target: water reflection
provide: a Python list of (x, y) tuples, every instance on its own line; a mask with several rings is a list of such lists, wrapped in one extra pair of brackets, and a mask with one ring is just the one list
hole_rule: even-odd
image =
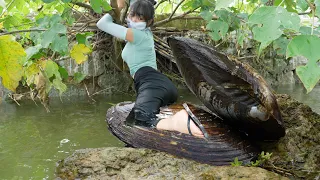
[(317, 85), (310, 93), (306, 94), (306, 91), (302, 84), (299, 84), (295, 85), (285, 85), (279, 86), (273, 89), (278, 93), (283, 93), (288, 94), (293, 98), (305, 104), (310, 106), (314, 112), (318, 112), (316, 113), (320, 114), (320, 95), (319, 97), (320, 91), (320, 85)]

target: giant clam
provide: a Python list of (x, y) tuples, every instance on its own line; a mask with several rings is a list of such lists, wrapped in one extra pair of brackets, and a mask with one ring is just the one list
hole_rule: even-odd
[[(199, 162), (216, 165), (229, 165), (236, 157), (245, 164), (247, 164), (251, 161), (256, 158), (259, 151), (252, 143), (242, 138), (242, 134), (234, 130), (229, 126), (223, 123), (214, 116), (208, 113), (202, 109), (189, 104), (190, 109), (199, 119), (209, 135), (209, 139), (200, 138), (187, 134), (171, 131), (166, 131), (137, 126), (130, 127), (125, 125), (125, 120), (135, 103), (129, 102), (122, 102), (108, 109), (106, 121), (107, 121), (110, 131), (123, 142), (133, 147), (140, 148), (148, 148), (163, 151), (177, 156), (195, 160)], [(177, 112), (183, 108), (181, 104), (177, 104), (164, 108), (160, 108), (160, 115), (165, 116), (169, 116)]]
[(209, 109), (220, 116), (224, 121), (237, 127), (251, 138), (262, 140), (276, 140), (285, 135), (285, 131), (279, 108), (274, 94), (266, 82), (253, 68), (246, 64), (241, 62), (234, 58), (224, 55), (213, 48), (194, 40), (180, 37), (169, 37), (167, 41), (174, 55), (178, 68), (188, 87), (203, 103)]
[[(268, 140), (276, 140), (285, 135), (285, 131), (276, 99), (271, 89), (263, 78), (248, 65), (239, 61), (234, 58), (228, 57), (213, 48), (191, 39), (176, 37), (169, 37), (168, 43), (174, 55), (178, 68), (188, 87), (202, 102), (206, 107), (197, 107), (190, 105), (192, 111), (200, 120), (205, 129), (209, 135), (208, 139), (195, 137), (191, 135), (172, 131), (161, 131), (156, 129), (137, 126), (125, 126), (125, 119), (133, 107), (133, 103), (129, 102), (122, 102), (108, 109), (107, 116), (107, 120), (110, 131), (122, 141), (131, 146), (142, 148), (148, 148), (167, 152), (179, 156), (214, 165), (227, 165), (234, 161), (236, 157), (245, 164), (248, 163), (257, 157), (259, 150), (249, 139)], [(169, 116), (182, 109), (182, 105), (178, 103), (167, 108), (160, 108), (160, 115)]]

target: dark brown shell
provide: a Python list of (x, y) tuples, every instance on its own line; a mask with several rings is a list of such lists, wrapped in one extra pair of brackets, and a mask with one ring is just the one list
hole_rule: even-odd
[[(175, 58), (178, 68), (188, 87), (204, 104), (209, 109), (220, 116), (226, 122), (235, 126), (252, 138), (262, 140), (276, 140), (285, 135), (285, 130), (279, 108), (275, 97), (271, 89), (263, 78), (253, 68), (246, 64), (241, 62), (234, 58), (230, 58), (210, 47), (194, 40), (186, 38), (170, 37), (168, 42)], [(256, 107), (261, 112), (265, 114), (264, 118), (260, 118), (253, 117), (249, 113), (252, 107)]]
[[(208, 140), (190, 135), (172, 131), (160, 131), (156, 129), (136, 126), (130, 127), (125, 125), (124, 122), (133, 105), (131, 102), (122, 102), (110, 108), (107, 113), (107, 121), (111, 132), (122, 141), (136, 148), (148, 148), (163, 151), (177, 156), (195, 160), (202, 163), (217, 165), (229, 165), (237, 157), (241, 161), (246, 164), (256, 157), (259, 151), (253, 144), (241, 138), (241, 134), (239, 134), (228, 126), (224, 124), (219, 120), (215, 120), (214, 116), (199, 108), (189, 105), (191, 110), (199, 119), (209, 134)], [(169, 110), (174, 113), (182, 109), (182, 105), (169, 106)], [(162, 109), (160, 113), (164, 113)]]

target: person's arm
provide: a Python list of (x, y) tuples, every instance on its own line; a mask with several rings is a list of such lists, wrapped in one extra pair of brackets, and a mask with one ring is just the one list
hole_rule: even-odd
[(132, 29), (131, 28), (127, 28), (123, 26), (113, 23), (113, 20), (110, 14), (105, 14), (96, 24), (99, 29), (109, 34), (118, 38), (132, 42), (134, 41)]

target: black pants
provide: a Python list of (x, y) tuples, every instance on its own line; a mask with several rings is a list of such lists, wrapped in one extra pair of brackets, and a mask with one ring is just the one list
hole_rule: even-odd
[(164, 106), (169, 105), (173, 103), (177, 100), (178, 94), (177, 90), (174, 84), (164, 75), (151, 67), (141, 67), (135, 74), (134, 77), (134, 81), (135, 89), (137, 93), (137, 96), (135, 104), (132, 110), (128, 116), (126, 121), (130, 124), (142, 125), (142, 126), (155, 127), (158, 121), (155, 114), (159, 113), (160, 106)]

